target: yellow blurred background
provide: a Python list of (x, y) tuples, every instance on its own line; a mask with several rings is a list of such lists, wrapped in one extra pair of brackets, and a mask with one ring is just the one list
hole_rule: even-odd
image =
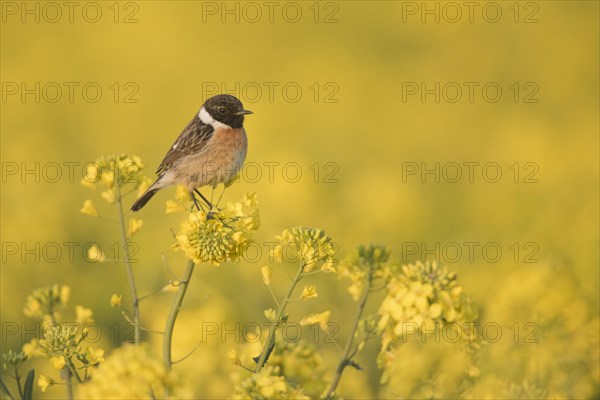
[[(27, 296), (36, 288), (57, 283), (72, 286), (72, 303), (92, 308), (103, 335), (97, 343), (108, 350), (124, 341), (123, 319), (108, 303), (112, 293), (128, 293), (125, 270), (121, 262), (91, 263), (85, 259), (84, 246), (97, 241), (108, 255), (120, 236), (113, 209), (80, 184), (84, 165), (101, 155), (124, 152), (141, 156), (150, 177), (170, 145), (208, 96), (225, 91), (237, 95), (254, 114), (245, 121), (250, 147), (241, 181), (226, 191), (224, 200), (235, 201), (248, 191), (258, 193), (262, 226), (255, 236), (263, 257), (238, 263), (197, 267), (176, 333), (176, 354), (183, 355), (201, 340), (200, 320), (229, 326), (264, 320), (263, 309), (274, 306), (260, 276), (260, 267), (268, 263), (268, 243), (285, 228), (299, 225), (323, 227), (339, 246), (340, 258), (361, 242), (389, 244), (398, 263), (437, 258), (459, 273), (459, 281), (479, 306), (481, 322), (499, 324), (502, 338), (482, 349), (479, 380), (464, 397), (515, 398), (593, 398), (600, 395), (598, 326), (599, 278), (599, 154), (599, 4), (593, 1), (509, 2), (475, 2), (472, 9), (462, 3), (381, 1), (305, 2), (204, 2), (193, 1), (77, 2), (72, 11), (61, 3), (3, 1), (1, 30), (2, 250), (1, 284), (2, 352), (19, 349), (31, 323), (21, 312)], [(178, 275), (184, 269), (185, 256), (170, 249), (182, 215), (164, 215), (164, 201), (173, 198), (174, 188), (160, 192), (137, 216), (145, 225), (136, 236), (135, 273), (141, 295), (157, 291), (172, 278), (162, 264), (161, 253)], [(347, 370), (338, 393), (347, 398), (407, 396), (408, 380), (426, 380), (442, 349), (407, 346), (396, 387), (379, 388), (374, 345), (359, 356), (365, 371)], [(192, 356), (176, 366), (188, 375), (195, 398), (227, 397), (231, 392), (230, 374), (240, 372), (225, 358), (227, 350), (245, 346), (232, 335), (207, 339)], [(319, 298), (290, 308), (290, 320), (327, 309), (340, 328), (336, 338), (345, 343), (354, 306), (345, 282), (328, 275), (315, 278)], [(171, 297), (162, 293), (141, 304), (144, 325), (161, 330)], [(339, 353), (335, 345), (316, 342), (333, 374)], [(78, 212), (86, 198), (93, 198), (103, 219), (92, 219)], [(274, 288), (285, 291), (285, 273), (274, 268)], [(536, 325), (535, 342), (523, 341), (527, 322)], [(63, 396), (61, 388), (45, 393), (49, 398)], [(160, 339), (146, 334), (160, 352)], [(46, 362), (33, 364), (51, 374)], [(515, 325), (522, 335), (515, 341)]]

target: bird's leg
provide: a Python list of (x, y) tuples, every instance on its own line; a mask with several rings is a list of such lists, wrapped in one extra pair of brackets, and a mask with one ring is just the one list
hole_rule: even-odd
[[(197, 201), (195, 194), (194, 196), (194, 191), (196, 191), (196, 189), (193, 191), (189, 191), (190, 196), (193, 201), (193, 202), (196, 207), (198, 211), (204, 211), (203, 209)], [(199, 192), (198, 193), (199, 194), (203, 197)]]
[(212, 204), (198, 189), (194, 189), (194, 192), (198, 194), (210, 209), (212, 209), (213, 205)]
[(219, 205), (225, 191), (227, 187), (224, 183), (223, 188), (223, 189), (220, 195), (216, 204), (216, 207), (218, 207), (218, 205)]
[(212, 210), (212, 205), (214, 197), (214, 193), (215, 191), (216, 185), (214, 185), (212, 186), (211, 199), (211, 208)]

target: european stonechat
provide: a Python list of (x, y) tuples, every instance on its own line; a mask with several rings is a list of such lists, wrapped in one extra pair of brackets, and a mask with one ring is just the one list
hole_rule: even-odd
[(200, 209), (195, 197), (194, 192), (198, 193), (211, 209), (212, 205), (197, 189), (203, 186), (210, 185), (214, 189), (220, 182), (226, 185), (234, 179), (243, 165), (247, 151), (247, 136), (243, 126), (244, 116), (253, 112), (244, 109), (241, 101), (232, 95), (219, 94), (206, 100), (198, 112), (184, 129), (166, 154), (157, 171), (158, 178), (138, 200), (132, 205), (131, 210), (138, 211), (161, 189), (173, 185), (180, 184), (186, 186), (197, 208)]

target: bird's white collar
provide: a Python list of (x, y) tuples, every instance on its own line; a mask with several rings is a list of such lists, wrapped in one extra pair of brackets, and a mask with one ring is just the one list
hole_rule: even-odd
[(214, 119), (204, 107), (201, 107), (201, 108), (198, 114), (199, 119), (205, 124), (212, 126), (215, 130), (221, 128), (226, 128), (231, 129), (230, 125), (225, 124)]

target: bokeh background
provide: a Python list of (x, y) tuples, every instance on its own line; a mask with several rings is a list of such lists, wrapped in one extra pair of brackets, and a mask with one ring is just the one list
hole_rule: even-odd
[[(276, 3), (271, 20), (265, 3), (177, 1), (97, 2), (102, 16), (94, 23), (96, 6), (78, 3), (71, 22), (65, 6), (59, 19), (43, 2), (3, 2), (1, 31), (2, 251), (1, 286), (2, 352), (19, 349), (29, 320), (21, 313), (26, 297), (33, 289), (57, 283), (72, 286), (72, 303), (92, 308), (102, 334), (98, 345), (109, 350), (128, 338), (119, 313), (108, 304), (112, 293), (128, 293), (124, 266), (118, 262), (92, 263), (81, 253), (87, 243), (96, 242), (108, 253), (119, 237), (113, 208), (80, 184), (84, 165), (101, 155), (124, 152), (142, 157), (150, 176), (175, 138), (214, 88), (236, 94), (254, 114), (246, 122), (250, 145), (247, 161), (256, 167), (225, 193), (225, 200), (236, 200), (247, 192), (258, 192), (262, 225), (255, 238), (262, 248), (260, 260), (197, 268), (176, 333), (176, 354), (183, 355), (202, 339), (201, 320), (234, 327), (236, 323), (264, 322), (263, 309), (273, 305), (260, 277), (260, 267), (269, 263), (266, 243), (285, 228), (300, 225), (323, 227), (339, 245), (340, 258), (360, 243), (380, 242), (390, 246), (398, 263), (437, 258), (459, 273), (459, 281), (479, 306), (481, 323), (497, 323), (502, 329), (500, 339), (482, 349), (479, 380), (465, 398), (594, 398), (600, 394), (598, 325), (599, 141), (599, 4), (593, 1), (497, 2), (485, 17), (486, 2), (477, 2), (471, 23), (466, 5), (459, 20), (445, 2), (360, 1)], [(138, 215), (145, 223), (138, 235), (135, 272), (141, 294), (156, 292), (172, 278), (163, 265), (162, 254), (177, 274), (186, 263), (183, 255), (170, 250), (182, 215), (164, 215), (164, 202), (175, 195), (173, 189), (162, 191)], [(397, 387), (379, 388), (374, 345), (359, 356), (365, 371), (347, 370), (339, 391), (346, 398), (397, 397), (427, 378), (433, 367), (453, 369), (453, 356), (434, 346), (406, 346)], [(226, 358), (227, 350), (247, 346), (241, 338), (214, 335), (205, 340), (191, 357), (176, 366), (190, 379), (190, 389), (196, 398), (226, 397), (231, 393), (231, 374), (240, 373)], [(344, 343), (354, 305), (346, 289), (348, 284), (330, 275), (315, 277), (319, 298), (290, 308), (291, 320), (329, 308), (340, 329), (335, 335)], [(143, 301), (142, 316), (145, 326), (161, 330), (171, 297), (165, 292)], [(423, 167), (463, 164), (462, 179), (455, 183), (429, 175), (402, 176), (408, 162)], [(491, 184), (477, 167), (471, 183), (464, 162), (498, 163), (503, 176)], [(316, 344), (332, 374), (340, 351), (322, 340)], [(430, 90), (440, 83), (439, 101), (432, 95), (407, 95), (406, 87), (424, 82)], [(78, 212), (86, 198), (93, 198), (103, 219), (93, 219)], [(489, 82), (503, 89), (498, 102), (486, 101), (481, 88)], [(481, 251), (486, 242), (503, 250), (495, 263)], [(87, 84), (103, 89), (98, 101), (92, 102), (81, 90)], [(274, 269), (274, 288), (283, 293), (287, 279), (281, 269)], [(523, 341), (527, 322), (535, 325), (535, 342)], [(456, 103), (452, 85), (441, 89), (454, 81), (464, 90)], [(45, 360), (32, 363), (42, 372), (53, 373)], [(39, 82), (39, 102), (34, 94), (23, 94), (21, 85), (34, 90)], [(18, 335), (6, 332), (7, 322), (21, 327)], [(44, 396), (62, 397), (62, 388), (52, 388)], [(464, 82), (476, 82), (472, 102)], [(76, 82), (72, 100), (64, 82)], [(40, 15), (21, 14), (24, 3)], [(65, 242), (77, 242), (72, 259)], [(146, 334), (158, 351), (160, 338)], [(470, 258), (467, 242), (479, 243)], [(53, 87), (55, 82), (63, 89), (57, 101)], [(62, 254), (43, 253), (58, 244)], [(439, 22), (424, 9), (439, 10)], [(502, 13), (497, 22), (491, 22), (498, 7)], [(303, 176), (293, 179), (298, 165)], [(256, 20), (257, 4), (263, 14)], [(271, 180), (268, 165), (275, 165)], [(432, 397), (445, 397), (442, 389)], [(456, 243), (463, 254), (455, 256)]]

